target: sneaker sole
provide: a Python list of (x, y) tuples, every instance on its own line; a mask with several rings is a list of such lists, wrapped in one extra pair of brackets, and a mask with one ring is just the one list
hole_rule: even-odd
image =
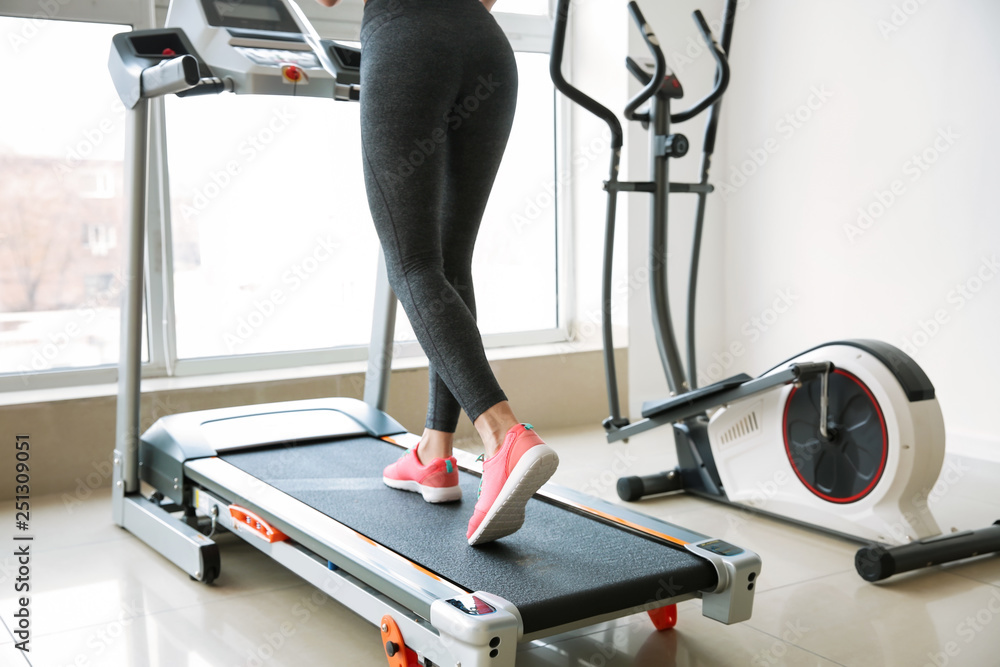
[(457, 501), (461, 499), (461, 489), (459, 486), (449, 487), (436, 487), (424, 486), (413, 480), (396, 480), (383, 476), (383, 482), (389, 487), (401, 490), (420, 493), (425, 501), (429, 503), (440, 503)]
[(523, 524), (527, 502), (549, 479), (558, 467), (559, 459), (555, 451), (541, 443), (527, 450), (514, 468), (481, 524), (467, 541), (472, 546), (492, 541), (516, 532)]

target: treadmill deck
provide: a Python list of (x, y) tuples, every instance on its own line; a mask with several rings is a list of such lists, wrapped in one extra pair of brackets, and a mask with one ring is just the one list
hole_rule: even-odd
[(524, 634), (530, 633), (714, 587), (718, 579), (712, 564), (684, 550), (560, 508), (535, 497), (528, 502), (524, 526), (515, 534), (484, 545), (469, 547), (465, 535), (476, 499), (480, 477), (460, 470), (461, 502), (427, 504), (419, 494), (390, 488), (382, 483), (381, 470), (401, 455), (401, 448), (369, 436), (225, 453), (219, 458), (467, 590), (491, 592), (513, 603), (521, 614)]

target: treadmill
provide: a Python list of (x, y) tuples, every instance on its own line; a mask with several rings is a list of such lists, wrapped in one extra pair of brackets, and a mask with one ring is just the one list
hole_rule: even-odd
[(213, 536), (231, 531), (380, 628), (389, 666), (514, 666), (518, 644), (647, 610), (660, 630), (674, 626), (677, 602), (699, 597), (704, 615), (729, 625), (749, 618), (761, 559), (751, 551), (549, 483), (528, 502), (524, 527), (512, 536), (475, 548), (467, 546), (465, 531), (482, 470), (471, 454), (457, 450), (463, 501), (430, 506), (419, 495), (390, 489), (381, 482), (381, 469), (420, 440), (383, 411), (388, 385), (396, 301), (380, 260), (365, 399), (328, 398), (192, 412), (163, 417), (139, 435), (140, 382), (149, 102), (161, 96), (222, 93), (305, 95), (347, 102), (360, 98), (358, 49), (319, 37), (293, 0), (172, 0), (164, 28), (115, 35), (108, 64), (117, 90), (128, 111), (125, 167), (128, 220), (113, 485), (113, 520), (199, 581), (211, 584), (220, 574), (220, 551)]

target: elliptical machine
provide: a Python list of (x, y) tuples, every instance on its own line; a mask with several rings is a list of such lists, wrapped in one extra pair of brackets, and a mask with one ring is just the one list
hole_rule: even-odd
[[(683, 98), (683, 87), (669, 70), (658, 41), (634, 0), (627, 7), (656, 63), (652, 76), (629, 56), (625, 64), (644, 89), (625, 106), (625, 118), (649, 129), (651, 182), (624, 182), (617, 179), (624, 133), (616, 114), (564, 80), (561, 70), (571, 0), (558, 0), (550, 72), (556, 89), (606, 122), (610, 130), (612, 154), (609, 173), (602, 288), (602, 331), (610, 416), (603, 421), (609, 443), (664, 425), (672, 426), (679, 464), (675, 469), (647, 476), (620, 478), (617, 491), (622, 500), (635, 501), (649, 495), (683, 491), (868, 543), (856, 556), (856, 568), (864, 579), (875, 581), (913, 569), (1000, 550), (1000, 521), (985, 529), (943, 535), (926, 503), (944, 460), (945, 433), (942, 414), (932, 383), (917, 363), (895, 347), (881, 341), (849, 340), (827, 343), (797, 355), (755, 379), (743, 373), (700, 389), (696, 386), (695, 303), (701, 241), (707, 197), (714, 189), (708, 180), (721, 107), (730, 76), (728, 61), (738, 0), (726, 1), (720, 46), (699, 10), (693, 18), (717, 66), (713, 89), (685, 112), (671, 112), (671, 101)], [(622, 415), (619, 401), (611, 323), (612, 262), (618, 192), (651, 193), (649, 268), (652, 318), (660, 359), (672, 397), (643, 404), (642, 419), (633, 423)], [(668, 194), (687, 193), (698, 196), (688, 286), (685, 373), (673, 327), (667, 289)], [(670, 183), (668, 160), (685, 156), (690, 146), (685, 135), (670, 132), (670, 124), (689, 120), (707, 110), (698, 183)]]

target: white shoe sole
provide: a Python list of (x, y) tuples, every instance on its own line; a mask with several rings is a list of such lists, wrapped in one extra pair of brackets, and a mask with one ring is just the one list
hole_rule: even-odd
[(425, 501), (431, 503), (439, 503), (456, 501), (461, 499), (461, 489), (459, 486), (447, 487), (436, 487), (424, 486), (413, 480), (396, 480), (383, 476), (383, 482), (389, 487), (402, 490), (420, 493)]
[(559, 458), (555, 451), (545, 444), (540, 444), (529, 449), (524, 453), (511, 473), (489, 511), (477, 529), (468, 540), (470, 545), (486, 543), (514, 533), (523, 525), (526, 504), (536, 491), (544, 485), (557, 469)]

